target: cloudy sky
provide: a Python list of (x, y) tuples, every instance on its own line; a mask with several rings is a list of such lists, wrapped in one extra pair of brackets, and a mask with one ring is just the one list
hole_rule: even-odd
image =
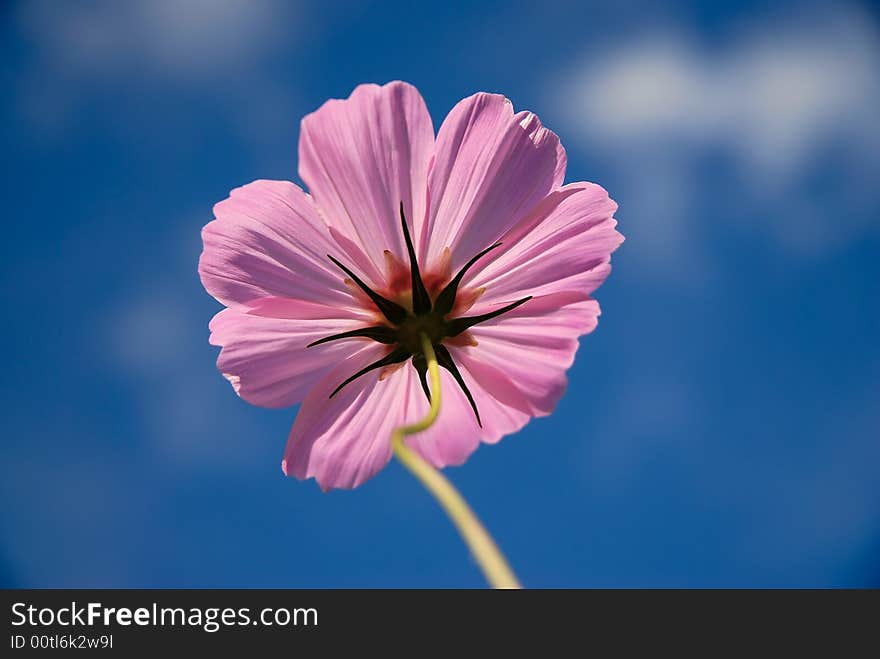
[(410, 81), (421, 89), (437, 126), (456, 100), (480, 90), (501, 92), (559, 133), (569, 153), (568, 179), (600, 182), (617, 201), (625, 244), (615, 256), (613, 275), (597, 294), (604, 311), (598, 331), (584, 339), (558, 411), (450, 471), (530, 586), (819, 586), (880, 584), (880, 346), (880, 185), (880, 20), (867, 4), (848, 2), (714, 3), (444, 3), (415, 14), (410, 3), (328, 3), (225, 0), (60, 3), (36, 0), (0, 9), (0, 137), (8, 165), (3, 184), (7, 234), (0, 274), (7, 317), (0, 332), (11, 353), (2, 387), (7, 435), (2, 445), (0, 577), (13, 586), (480, 586), (479, 574), (440, 511), (396, 464), (357, 491), (321, 494), (314, 483), (284, 479), (278, 465), (295, 409), (264, 411), (241, 402), (215, 370), (216, 349), (207, 344), (207, 323), (220, 306), (203, 292), (196, 274), (201, 228), (229, 189), (259, 177), (297, 180), (296, 147), (301, 116), (362, 82)]

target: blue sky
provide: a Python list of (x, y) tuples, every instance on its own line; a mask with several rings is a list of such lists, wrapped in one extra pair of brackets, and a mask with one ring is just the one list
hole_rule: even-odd
[(560, 134), (569, 154), (568, 179), (600, 182), (620, 204), (618, 219), (627, 241), (614, 257), (614, 273), (597, 294), (604, 310), (598, 331), (583, 339), (566, 394), (556, 412), (448, 472), (492, 530), (526, 586), (880, 586), (880, 252), (880, 127), (880, 23), (868, 6), (849, 2), (767, 3), (440, 3), (417, 12), (410, 3), (159, 0), (155, 2), (5, 3), (0, 12), (0, 138), (4, 151), (3, 344), (10, 350), (2, 390), (4, 421), (0, 494), (0, 578), (5, 586), (257, 587), (482, 586), (481, 577), (443, 515), (406, 472), (393, 464), (360, 490), (328, 493), (280, 474), (281, 454), (295, 411), (255, 409), (237, 398), (215, 369), (216, 349), (207, 344), (207, 321), (221, 307), (202, 290), (196, 272), (201, 228), (229, 189), (257, 178), (295, 179), (299, 118), (330, 97), (345, 97), (357, 83), (407, 79), (422, 91), (437, 126), (456, 100), (480, 90), (502, 92)]

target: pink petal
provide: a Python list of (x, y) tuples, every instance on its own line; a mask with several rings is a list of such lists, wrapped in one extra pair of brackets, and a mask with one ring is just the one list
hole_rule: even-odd
[(459, 102), (448, 115), (438, 133), (435, 157), (428, 180), (430, 204), (428, 221), (424, 229), (423, 241), (430, 235), (427, 264), (434, 263), (447, 245), (452, 251), (453, 271), (475, 254), (497, 240), (542, 199), (561, 184), (565, 169), (565, 154), (556, 135), (544, 127), (534, 114), (527, 112), (514, 113), (511, 103), (501, 95), (478, 93)]
[(352, 308), (356, 303), (344, 283), (344, 274), (336, 270), (326, 257), (337, 249), (309, 197), (297, 186), (290, 182), (260, 180), (233, 190), (228, 198), (213, 207), (216, 219), (205, 226), (202, 232), (204, 247), (199, 264), (199, 273), (205, 289), (226, 306), (233, 306), (268, 296), (282, 296)]
[(336, 365), (309, 393), (302, 404), (290, 433), (282, 466), (284, 473), (302, 479), (315, 477), (322, 489), (357, 487), (378, 472), (390, 460), (391, 450), (389, 439), (391, 431), (404, 422), (408, 393), (401, 376), (409, 365), (380, 382), (379, 371), (371, 372), (350, 383), (331, 399), (330, 393), (350, 375), (387, 353), (387, 347), (373, 343)]
[[(362, 249), (377, 270), (381, 272), (384, 262), (383, 251), (388, 249), (399, 257), (406, 257), (400, 224), (399, 205), (402, 200), (417, 241), (426, 211), (427, 173), (434, 146), (433, 126), (423, 99), (415, 88), (403, 82), (393, 82), (381, 87), (372, 84), (358, 86), (347, 100), (331, 99), (302, 121), (299, 149), (299, 173), (317, 202), (327, 223)], [(373, 279), (373, 273), (365, 271), (365, 275)]]
[(562, 292), (538, 297), (498, 318), (476, 326), (470, 330), (479, 345), (455, 348), (454, 356), (488, 392), (500, 401), (531, 416), (544, 416), (552, 412), (565, 390), (567, 382), (565, 372), (572, 365), (578, 346), (578, 337), (595, 329), (600, 311), (597, 302), (578, 293)]
[[(491, 394), (489, 389), (482, 384), (458, 358), (455, 348), (450, 348), (480, 413), (482, 429), (478, 424), (474, 413), (463, 392), (451, 375), (445, 369), (441, 370), (441, 407), (439, 417), (432, 427), (407, 439), (407, 444), (416, 450), (426, 460), (437, 468), (462, 464), (479, 445), (480, 441), (494, 443), (500, 440), (503, 436), (517, 431), (528, 422), (530, 415), (506, 404)], [(410, 368), (405, 375), (408, 379), (409, 404), (407, 418), (410, 422), (424, 417), (428, 409), (428, 403), (415, 370)]]
[(618, 206), (599, 185), (579, 183), (566, 186), (548, 196), (501, 239), (502, 246), (485, 259), (488, 263), (484, 267), (474, 267), (474, 274), (465, 280), (468, 287), (482, 287), (486, 289), (472, 313), (481, 313), (484, 309), (530, 295), (542, 295), (562, 291), (576, 291), (585, 296), (593, 292), (604, 280), (610, 271), (610, 255), (624, 240), (615, 228), (617, 223), (613, 216)]
[(312, 302), (280, 298), (264, 298), (248, 305), (222, 310), (211, 320), (210, 344), (223, 346), (217, 361), (218, 368), (233, 385), (238, 395), (252, 404), (272, 408), (288, 406), (301, 401), (312, 387), (336, 363), (371, 342), (367, 339), (352, 339), (307, 347), (309, 343), (324, 337), (371, 324), (367, 316)]
[[(395, 428), (418, 421), (427, 414), (428, 404), (415, 370), (409, 362), (382, 381), (377, 373), (371, 373), (349, 384), (330, 400), (329, 395), (346, 377), (384, 354), (382, 349), (367, 347), (335, 368), (311, 391), (303, 403), (290, 435), (282, 467), (286, 474), (302, 479), (315, 477), (322, 489), (357, 487), (375, 474), (387, 463), (391, 456), (390, 435)], [(442, 371), (442, 401), (440, 415), (432, 427), (407, 439), (407, 443), (437, 468), (463, 463), (479, 444), (481, 440), (491, 442), (519, 429), (528, 421), (530, 415), (496, 400), (463, 368), (461, 372), (473, 394), (481, 413), (483, 428), (479, 427), (469, 403), (449, 373)]]

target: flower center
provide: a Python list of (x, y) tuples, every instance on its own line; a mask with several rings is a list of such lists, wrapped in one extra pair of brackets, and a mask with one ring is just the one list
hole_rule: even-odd
[(418, 316), (409, 316), (396, 328), (397, 332), (396, 340), (398, 345), (406, 349), (410, 354), (414, 355), (421, 352), (421, 335), (425, 334), (433, 345), (438, 344), (447, 336), (446, 320), (437, 313), (432, 311)]
[(466, 396), (480, 425), (480, 416), (475, 402), (449, 351), (443, 344), (444, 340), (456, 337), (475, 325), (499, 316), (530, 300), (530, 295), (486, 314), (453, 318), (448, 317), (454, 309), (459, 286), (466, 273), (478, 260), (502, 243), (495, 243), (474, 256), (449, 282), (433, 300), (429, 294), (422, 279), (406, 219), (402, 201), (400, 207), (401, 223), (410, 263), (412, 302), (411, 310), (376, 293), (349, 269), (332, 256), (328, 256), (370, 299), (388, 323), (349, 331), (326, 337), (312, 343), (309, 347), (332, 341), (358, 337), (367, 338), (391, 347), (390, 353), (365, 367), (345, 380), (330, 394), (330, 399), (352, 381), (373, 370), (412, 359), (412, 363), (419, 375), (423, 389), (430, 402), (430, 393), (427, 383), (427, 363), (422, 349), (421, 336), (428, 336), (440, 365), (449, 371)]

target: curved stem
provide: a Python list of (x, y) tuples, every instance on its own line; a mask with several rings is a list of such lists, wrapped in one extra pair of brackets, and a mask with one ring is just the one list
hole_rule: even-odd
[(426, 417), (418, 422), (395, 429), (390, 437), (395, 456), (425, 487), (435, 498), (446, 512), (456, 527), (478, 563), (491, 587), (496, 588), (522, 588), (500, 550), (467, 503), (447, 478), (406, 445), (405, 437), (428, 429), (437, 419), (441, 403), (441, 383), (438, 362), (430, 340), (423, 333), (421, 337), (423, 352), (427, 362), (430, 379), (430, 408)]

